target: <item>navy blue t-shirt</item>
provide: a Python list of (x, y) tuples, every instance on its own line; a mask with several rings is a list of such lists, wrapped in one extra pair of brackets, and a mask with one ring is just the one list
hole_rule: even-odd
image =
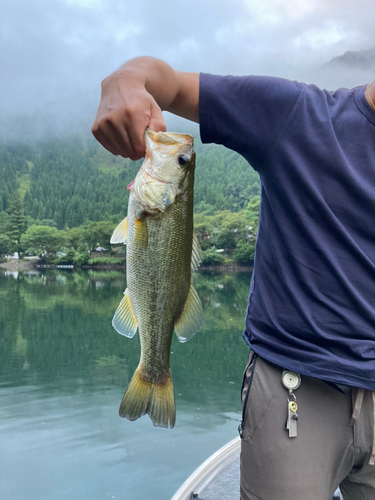
[(314, 86), (272, 77), (225, 77), (202, 74), (200, 81), (200, 127), (202, 141), (221, 144), (242, 154), (261, 177), (261, 204), (258, 237), (246, 321), (245, 339), (260, 356), (282, 367), (331, 382), (362, 387), (375, 390), (375, 113), (365, 99), (365, 87), (327, 92)]

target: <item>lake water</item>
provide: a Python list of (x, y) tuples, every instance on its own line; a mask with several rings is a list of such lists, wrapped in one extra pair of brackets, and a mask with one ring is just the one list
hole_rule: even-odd
[(176, 398), (177, 417), (175, 429), (154, 428), (147, 415), (132, 423), (118, 416), (118, 407), (125, 389), (139, 361), (139, 336), (129, 339), (121, 336), (111, 327), (111, 320), (126, 286), (125, 274), (115, 271), (48, 271), (41, 273), (31, 272), (23, 274), (0, 272), (0, 498), (12, 500), (169, 500), (189, 474), (215, 451), (236, 436), (240, 417), (240, 384), (249, 349), (242, 338), (250, 278), (249, 272), (232, 275), (212, 273), (196, 273), (194, 281), (204, 307), (206, 319), (203, 329), (187, 343), (181, 344), (174, 337), (172, 345), (171, 366)]

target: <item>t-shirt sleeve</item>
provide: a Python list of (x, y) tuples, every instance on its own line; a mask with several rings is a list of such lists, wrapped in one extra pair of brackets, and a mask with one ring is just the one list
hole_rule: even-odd
[(221, 144), (242, 154), (250, 162), (254, 169), (259, 170), (266, 157), (268, 152), (279, 135), (301, 92), (302, 84), (281, 78), (256, 76), (237, 77), (233, 76), (219, 76), (201, 73), (200, 78), (199, 110), (200, 114), (200, 135), (203, 143), (214, 143)]

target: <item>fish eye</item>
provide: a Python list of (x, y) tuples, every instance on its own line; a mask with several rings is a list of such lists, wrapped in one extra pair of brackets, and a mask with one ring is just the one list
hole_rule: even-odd
[(187, 165), (189, 161), (189, 157), (185, 154), (184, 154), (178, 157), (178, 163), (183, 166)]

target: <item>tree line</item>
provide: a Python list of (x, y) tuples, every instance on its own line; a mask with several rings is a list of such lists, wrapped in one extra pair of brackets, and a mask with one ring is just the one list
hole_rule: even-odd
[[(126, 216), (129, 194), (127, 187), (139, 170), (141, 163), (113, 156), (90, 138), (74, 137), (64, 141), (52, 141), (32, 147), (26, 144), (0, 145), (0, 255), (18, 252), (21, 256), (26, 252), (49, 258), (55, 258), (56, 250), (65, 253), (60, 258), (79, 264), (91, 257), (87, 253), (98, 247), (110, 249), (109, 239), (115, 226)], [(251, 262), (254, 253), (259, 209), (259, 177), (241, 156), (225, 148), (214, 145), (203, 146), (197, 139), (194, 144), (197, 155), (196, 177), (194, 196), (195, 230), (202, 247), (205, 264), (225, 263), (232, 259), (243, 264)]]

